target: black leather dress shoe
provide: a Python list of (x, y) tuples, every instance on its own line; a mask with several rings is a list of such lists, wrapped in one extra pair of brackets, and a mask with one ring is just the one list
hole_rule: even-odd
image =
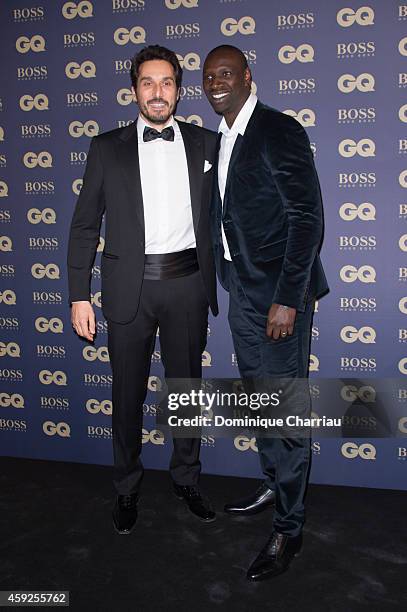
[(227, 513), (244, 516), (251, 515), (261, 512), (267, 508), (275, 505), (275, 491), (271, 489), (263, 482), (253, 494), (234, 503), (226, 504), (223, 510)]
[(137, 509), (137, 505), (139, 497), (137, 493), (133, 494), (125, 495), (117, 495), (116, 502), (112, 513), (113, 523), (116, 531), (121, 534), (129, 534), (133, 529), (137, 519), (138, 514)]
[(250, 567), (247, 572), (247, 578), (252, 581), (258, 581), (270, 578), (278, 575), (287, 570), (292, 559), (299, 554), (302, 543), (302, 534), (292, 537), (273, 531), (273, 532), (266, 544)]
[(203, 498), (197, 486), (183, 486), (173, 483), (174, 492), (176, 497), (181, 500), (185, 501), (188, 507), (189, 511), (202, 521), (207, 522), (212, 522), (216, 520), (216, 514), (212, 509), (208, 500)]

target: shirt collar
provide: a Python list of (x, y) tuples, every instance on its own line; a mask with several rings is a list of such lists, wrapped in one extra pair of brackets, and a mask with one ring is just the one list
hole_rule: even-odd
[[(139, 142), (143, 142), (143, 133), (145, 127), (153, 127), (146, 123), (139, 113), (137, 120), (137, 128), (138, 138)], [(167, 128), (165, 127), (173, 126), (175, 135), (178, 136), (179, 127), (177, 123), (174, 119), (173, 114), (168, 121), (162, 129)]]
[(222, 132), (225, 136), (239, 134), (244, 135), (245, 130), (255, 107), (257, 103), (258, 99), (256, 95), (251, 92), (248, 98), (243, 106), (239, 112), (231, 128), (228, 127), (225, 118), (223, 117), (218, 128), (218, 132)]

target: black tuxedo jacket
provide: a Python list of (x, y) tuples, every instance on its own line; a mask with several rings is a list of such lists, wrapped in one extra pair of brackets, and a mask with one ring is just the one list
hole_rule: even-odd
[[(68, 264), (69, 301), (90, 300), (91, 271), (98, 243), (102, 217), (105, 213), (105, 245), (101, 259), (102, 311), (106, 318), (119, 323), (126, 323), (132, 320), (137, 313), (144, 271), (145, 245), (144, 215), (138, 153), (137, 127), (135, 123), (94, 137), (91, 142), (81, 191), (77, 202), (70, 229), (67, 263)], [(196, 240), (199, 266), (211, 311), (216, 315), (218, 311), (216, 292), (216, 276), (210, 240), (209, 212), (216, 144), (216, 133), (185, 122), (179, 122), (186, 153), (189, 177), (193, 223)], [(204, 173), (205, 159), (212, 164), (212, 168)]]
[(217, 168), (218, 163), (215, 159), (214, 184), (211, 211), (211, 225), (216, 265), (219, 278), (224, 288), (228, 290), (221, 230), (221, 219), (234, 264), (246, 295), (257, 312), (266, 316), (272, 302), (294, 307), (302, 313), (308, 301), (327, 292), (328, 286), (318, 253), (323, 231), (323, 215), (320, 188), (309, 141), (305, 131), (295, 119), (263, 104), (258, 101), (243, 135), (238, 135), (230, 160), (223, 204), (223, 209), (218, 187)]

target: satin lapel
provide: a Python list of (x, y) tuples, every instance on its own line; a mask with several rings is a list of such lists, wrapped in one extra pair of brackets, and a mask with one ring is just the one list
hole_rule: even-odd
[(204, 167), (204, 149), (202, 139), (194, 133), (192, 131), (187, 123), (181, 121), (177, 122), (180, 129), (184, 144), (186, 155), (188, 170), (191, 202), (193, 221), (195, 236), (197, 236), (198, 227), (201, 208), (202, 186)]
[(144, 234), (145, 230), (144, 223), (144, 211), (139, 162), (137, 130), (137, 123), (136, 121), (119, 135), (119, 141), (117, 145), (117, 150), (118, 162), (123, 174), (124, 181), (128, 191), (129, 196), (128, 200), (129, 206), (129, 223), (133, 217), (140, 226)]
[(235, 163), (241, 150), (244, 138), (241, 134), (238, 134), (232, 152), (229, 163), (227, 176), (225, 188), (225, 196), (226, 196), (228, 189), (229, 184), (232, 170)]
[(213, 181), (212, 196), (211, 207), (213, 208), (213, 212), (218, 220), (220, 220), (222, 213), (222, 202), (219, 189), (218, 174), (219, 155), (222, 133), (218, 133), (216, 148), (216, 152), (214, 162), (214, 172)]

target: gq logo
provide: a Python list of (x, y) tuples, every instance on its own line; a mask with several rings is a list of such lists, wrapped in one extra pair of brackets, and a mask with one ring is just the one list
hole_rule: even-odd
[(407, 123), (407, 104), (404, 105), (400, 107), (398, 115), (401, 122)]
[(27, 94), (20, 97), (19, 104), (22, 111), (28, 112), (33, 110), (34, 108), (39, 111), (49, 110), (49, 102), (48, 97), (44, 94), (40, 93), (33, 96)]
[(278, 58), (280, 62), (285, 64), (289, 64), (297, 60), (302, 63), (313, 62), (314, 60), (314, 50), (312, 46), (305, 43), (300, 45), (296, 48), (290, 45), (286, 45), (281, 47), (278, 53)]
[(407, 56), (407, 37), (406, 37), (402, 39), (401, 39), (398, 46), (399, 53), (404, 56)]
[(123, 88), (119, 90), (118, 90), (116, 98), (118, 103), (123, 106), (126, 106), (130, 104), (133, 100), (134, 96), (131, 90), (127, 88)]
[(35, 321), (35, 329), (41, 333), (45, 333), (49, 331), (53, 333), (63, 333), (63, 324), (62, 320), (56, 317), (53, 317), (49, 319), (45, 317), (38, 317)]
[(31, 273), (33, 277), (37, 279), (41, 279), (45, 277), (49, 278), (51, 280), (55, 280), (60, 278), (60, 271), (58, 265), (54, 263), (50, 263), (46, 265), (39, 263), (34, 263), (31, 268)]
[(8, 185), (4, 181), (0, 181), (0, 197), (7, 197), (8, 195)]
[(0, 129), (0, 142), (3, 142), (5, 140), (4, 135), (4, 130), (1, 126)]
[(376, 283), (376, 271), (372, 266), (368, 265), (364, 265), (358, 268), (352, 265), (346, 265), (341, 268), (340, 273), (340, 277), (343, 282), (351, 283), (357, 280), (361, 281), (363, 283)]
[(70, 426), (64, 422), (60, 422), (56, 424), (51, 421), (45, 421), (43, 424), (43, 430), (45, 434), (49, 436), (58, 435), (61, 437), (70, 437)]
[(75, 179), (72, 183), (72, 191), (77, 195), (79, 195), (80, 192), (83, 184), (83, 179)]
[[(404, 297), (400, 299), (399, 304), (399, 309), (401, 313), (406, 314), (407, 314), (407, 297)], [(1, 302), (1, 298), (0, 300)]]
[(342, 328), (340, 333), (340, 337), (343, 342), (347, 343), (351, 343), (359, 341), (365, 344), (375, 343), (376, 336), (376, 332), (373, 327), (365, 326), (361, 327), (359, 330), (353, 326), (349, 325)]
[(179, 121), (183, 121), (197, 125), (201, 127), (203, 126), (203, 122), (202, 118), (198, 115), (190, 115), (186, 117), (179, 115), (175, 116), (175, 118)]
[(162, 384), (161, 379), (157, 376), (150, 376), (148, 380), (148, 390), (154, 392), (158, 392), (162, 390)]
[(341, 395), (342, 399), (348, 402), (353, 402), (359, 399), (364, 403), (371, 403), (375, 402), (376, 398), (376, 390), (371, 386), (367, 385), (358, 387), (351, 385), (344, 385), (341, 390)]
[(315, 122), (316, 118), (314, 111), (310, 109), (305, 108), (297, 112), (293, 110), (289, 109), (284, 110), (283, 112), (288, 115), (294, 118), (304, 127), (310, 127), (315, 126)]
[(359, 205), (352, 203), (343, 203), (339, 210), (339, 214), (342, 219), (346, 221), (352, 221), (358, 218), (363, 221), (372, 221), (376, 219), (375, 214), (376, 214), (376, 210), (374, 205), (370, 203), (363, 203)]
[(200, 68), (200, 61), (201, 63), (200, 56), (196, 53), (190, 52), (183, 56), (179, 54), (176, 54), (180, 64), (182, 68), (190, 71), (199, 70)]
[(202, 366), (205, 367), (211, 367), (212, 363), (211, 365), (212, 358), (211, 355), (208, 351), (204, 351), (202, 355)]
[(91, 137), (96, 136), (99, 132), (99, 128), (98, 123), (94, 120), (89, 120), (83, 123), (77, 120), (70, 122), (68, 130), (70, 135), (75, 138), (78, 138), (84, 135)]
[(54, 209), (50, 208), (45, 208), (41, 211), (37, 208), (30, 208), (27, 213), (27, 218), (30, 224), (37, 224), (41, 222), (48, 224), (52, 224), (56, 223), (56, 213)]
[(22, 395), (15, 393), (11, 394), (5, 393), (0, 393), (0, 407), (5, 407), (24, 408), (24, 398)]
[(86, 60), (80, 64), (73, 61), (68, 63), (65, 68), (65, 72), (66, 76), (70, 79), (76, 79), (80, 76), (87, 78), (92, 78), (96, 77), (96, 67), (94, 63), (90, 60)]
[(3, 342), (0, 341), (0, 357), (2, 357), (6, 356), (16, 358), (21, 356), (20, 347), (16, 342), (11, 342), (7, 343)]
[(0, 291), (0, 303), (7, 305), (12, 305), (16, 304), (16, 294), (13, 290), (9, 289), (7, 289), (3, 291)]
[(337, 16), (337, 23), (342, 27), (349, 27), (356, 23), (361, 26), (366, 26), (374, 24), (374, 11), (371, 7), (363, 6), (355, 11), (350, 8), (344, 8), (338, 11)]
[(238, 21), (233, 18), (228, 18), (224, 19), (221, 23), (220, 30), (224, 36), (233, 36), (238, 32), (243, 35), (248, 35), (255, 34), (255, 20), (250, 16), (246, 16), (239, 19)]
[(344, 139), (339, 143), (338, 150), (341, 156), (346, 158), (352, 157), (357, 154), (362, 157), (375, 157), (375, 143), (371, 139), (365, 138), (357, 142), (351, 139)]
[(129, 30), (126, 28), (122, 27), (115, 30), (113, 38), (114, 38), (114, 42), (118, 45), (125, 45), (130, 42), (134, 44), (140, 44), (145, 43), (146, 37), (146, 32), (144, 28), (140, 26), (135, 26)]
[(31, 151), (24, 154), (23, 158), (23, 162), (26, 167), (31, 169), (39, 166), (43, 168), (48, 168), (52, 167), (53, 158), (51, 154), (47, 151), (43, 151), (37, 154)]
[(319, 361), (318, 357), (312, 354), (310, 354), (309, 361), (309, 371), (311, 372), (315, 372), (319, 371)]
[(39, 380), (42, 384), (46, 385), (55, 384), (59, 386), (67, 386), (67, 378), (65, 372), (58, 370), (52, 372), (48, 370), (41, 370), (39, 373)]
[(374, 460), (376, 457), (376, 448), (372, 444), (368, 443), (361, 444), (360, 446), (353, 442), (347, 442), (342, 445), (341, 450), (343, 456), (348, 459), (353, 459), (359, 457), (366, 460)]
[(402, 375), (407, 375), (407, 358), (403, 358), (399, 361), (398, 365), (398, 368)]
[(77, 3), (73, 2), (65, 2), (62, 8), (62, 14), (65, 19), (73, 20), (77, 17), (84, 18), (88, 18), (93, 16), (93, 6), (91, 2), (86, 0), (83, 0)]
[(374, 91), (375, 84), (375, 80), (373, 76), (369, 73), (361, 73), (360, 75), (356, 76), (347, 73), (340, 76), (337, 82), (338, 90), (344, 93), (351, 93), (356, 89), (362, 93), (365, 93)]
[(406, 252), (407, 250), (407, 234), (405, 234), (401, 236), (399, 240), (399, 248), (404, 252)]
[(12, 247), (12, 242), (10, 237), (6, 236), (0, 236), (0, 251), (6, 252), (10, 252), (13, 250)]
[(164, 434), (159, 430), (154, 429), (150, 431), (150, 432), (143, 428), (142, 431), (142, 444), (146, 444), (146, 443), (150, 442), (156, 445), (163, 445), (165, 440), (164, 438)]
[(165, 0), (165, 6), (169, 9), (173, 9), (173, 10), (177, 9), (182, 6), (186, 8), (191, 8), (198, 7), (198, 0)]
[(45, 39), (40, 35), (35, 35), (30, 38), (23, 36), (19, 37), (16, 41), (16, 48), (19, 53), (24, 54), (30, 51), (36, 52), (40, 52), (45, 51)]
[(104, 362), (109, 362), (109, 355), (107, 346), (102, 346), (98, 348), (91, 346), (87, 346), (82, 351), (84, 359), (88, 361), (93, 361), (97, 360)]
[(405, 170), (401, 172), (399, 176), (399, 183), (402, 188), (407, 188), (407, 170)]
[(258, 449), (256, 444), (256, 440), (253, 436), (252, 438), (247, 438), (249, 437), (242, 435), (238, 435), (234, 440), (234, 445), (237, 450), (242, 451), (246, 451), (250, 449), (251, 450), (258, 453)]
[(101, 293), (100, 291), (93, 294), (91, 294), (91, 304), (97, 307), (101, 308)]
[(95, 399), (91, 398), (86, 403), (86, 408), (89, 413), (94, 414), (101, 412), (106, 415), (112, 415), (112, 400), (107, 400), (99, 401)]

